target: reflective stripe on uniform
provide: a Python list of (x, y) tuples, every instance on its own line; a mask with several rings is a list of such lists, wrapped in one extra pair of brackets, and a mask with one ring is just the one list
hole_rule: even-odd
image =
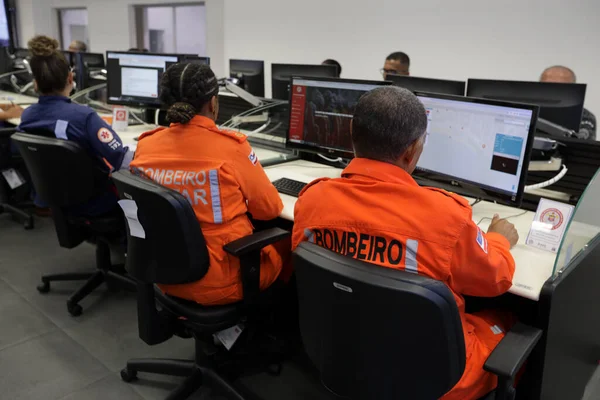
[(418, 240), (407, 239), (406, 243), (406, 247), (405, 270), (409, 272), (416, 273), (418, 272), (417, 268), (418, 268), (417, 264)]
[(209, 176), (210, 188), (214, 222), (216, 224), (220, 224), (223, 222), (221, 201), (220, 196), (220, 189), (217, 170), (209, 170)]

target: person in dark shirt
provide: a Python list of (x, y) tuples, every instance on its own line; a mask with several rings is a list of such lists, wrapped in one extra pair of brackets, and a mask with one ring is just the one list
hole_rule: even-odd
[(341, 64), (337, 61), (333, 59), (327, 59), (320, 64), (325, 65), (331, 65), (336, 67), (337, 75), (338, 78), (342, 77), (341, 76), (342, 69)]
[[(576, 75), (572, 70), (564, 66), (553, 66), (544, 70), (539, 81), (544, 82), (567, 83), (576, 83)], [(596, 117), (588, 110), (584, 108), (582, 116), (582, 119), (577, 137), (583, 139), (596, 140), (596, 129), (597, 131)]]
[[(114, 170), (127, 168), (134, 155), (123, 144), (116, 132), (91, 108), (71, 102), (68, 96), (73, 87), (73, 74), (68, 63), (58, 48), (58, 41), (44, 36), (36, 36), (28, 44), (32, 57), (30, 63), (33, 74), (36, 91), (40, 93), (39, 102), (24, 110), (18, 130), (24, 132), (38, 132), (42, 130), (53, 133), (59, 139), (74, 141), (86, 151), (107, 174)], [(70, 210), (77, 214), (93, 216), (100, 215), (113, 211), (117, 206), (118, 195), (109, 187), (105, 194), (76, 209)]]
[(394, 52), (387, 57), (385, 61), (384, 66), (380, 71), (382, 74), (384, 81), (388, 75), (402, 75), (406, 76), (410, 75), (410, 58), (406, 53), (402, 52)]

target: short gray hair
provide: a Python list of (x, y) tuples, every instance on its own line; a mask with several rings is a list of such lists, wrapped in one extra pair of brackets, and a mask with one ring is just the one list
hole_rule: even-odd
[(375, 89), (363, 95), (360, 99), (355, 110), (352, 125), (352, 138), (355, 151), (357, 157), (367, 158), (387, 162), (394, 162), (407, 150), (409, 146), (425, 134), (427, 126), (427, 117), (425, 108), (419, 99), (410, 91), (399, 87), (388, 86)]

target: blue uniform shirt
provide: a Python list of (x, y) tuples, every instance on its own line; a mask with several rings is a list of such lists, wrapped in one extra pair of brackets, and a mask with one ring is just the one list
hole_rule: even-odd
[(72, 103), (69, 98), (61, 96), (40, 96), (38, 104), (30, 105), (22, 114), (19, 130), (24, 131), (31, 129), (44, 129), (54, 132), (56, 138), (75, 141), (93, 157), (100, 161), (104, 159), (115, 169), (127, 168), (133, 157), (133, 153), (123, 146), (121, 139), (103, 119), (93, 110), (86, 106)]
[[(69, 98), (62, 96), (40, 96), (38, 104), (31, 105), (23, 112), (18, 130), (26, 132), (30, 129), (45, 129), (54, 133), (57, 138), (76, 142), (84, 149), (109, 173), (109, 169), (104, 160), (108, 162), (114, 170), (128, 168), (134, 154), (125, 147), (116, 132), (93, 110), (86, 106), (72, 103)], [(95, 216), (109, 212), (116, 207), (117, 198), (115, 193), (111, 191), (104, 195), (70, 211), (79, 214)], [(37, 200), (36, 204), (41, 205)]]

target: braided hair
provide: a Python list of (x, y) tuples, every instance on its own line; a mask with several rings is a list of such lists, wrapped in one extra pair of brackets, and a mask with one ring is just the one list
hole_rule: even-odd
[(160, 97), (161, 103), (168, 107), (167, 118), (169, 122), (185, 124), (189, 122), (194, 116), (201, 112), (202, 108), (215, 96), (218, 95), (219, 87), (217, 78), (209, 66), (190, 63), (184, 64), (177, 64), (168, 68), (162, 76), (161, 83)]

